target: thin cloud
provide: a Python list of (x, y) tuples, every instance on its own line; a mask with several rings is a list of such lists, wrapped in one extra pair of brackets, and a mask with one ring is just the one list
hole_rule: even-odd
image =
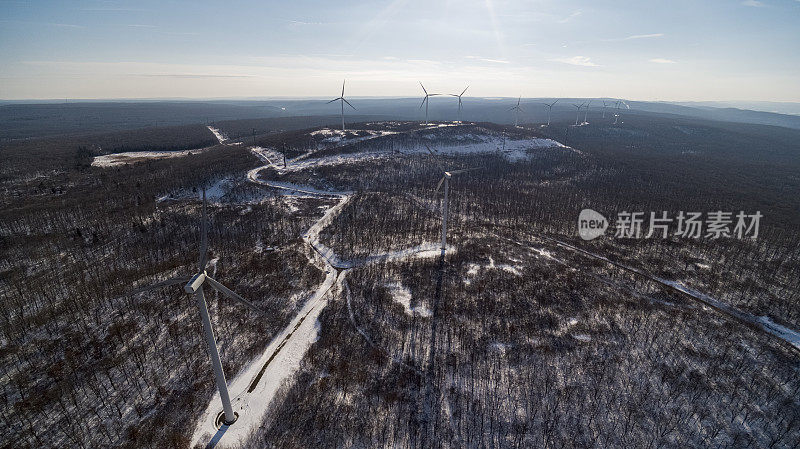
[(43, 22), (29, 21), (5, 20), (0, 20), (0, 23), (12, 23), (30, 25), (38, 25), (59, 27), (66, 28), (82, 29), (86, 27), (80, 25), (60, 23)]
[(195, 79), (212, 78), (252, 78), (256, 77), (255, 75), (237, 74), (232, 74), (228, 75), (222, 74), (216, 75), (218, 74), (139, 74), (135, 76), (144, 77), (171, 78)]
[(631, 35), (626, 37), (618, 38), (614, 38), (602, 39), (602, 41), (607, 42), (616, 42), (632, 40), (648, 39), (664, 37), (664, 33), (653, 33), (651, 34), (643, 34)]
[(302, 26), (319, 25), (323, 25), (323, 22), (311, 22), (295, 20), (288, 20), (288, 24), (295, 26)]
[(758, 0), (746, 0), (741, 2), (742, 5), (750, 7), (764, 7), (765, 5), (764, 3)]
[(591, 61), (590, 57), (580, 56), (575, 56), (568, 58), (561, 58), (553, 59), (553, 61), (559, 62), (572, 65), (588, 67), (598, 67), (599, 65)]
[(670, 59), (660, 58), (654, 58), (649, 60), (650, 62), (660, 64), (674, 64), (677, 62), (675, 61)]
[(654, 33), (652, 34), (646, 34), (632, 35), (625, 38), (623, 39), (626, 40), (642, 39), (655, 38), (662, 37), (665, 35), (662, 33)]
[(565, 23), (569, 21), (582, 14), (582, 10), (577, 10), (568, 16), (562, 19), (558, 20), (558, 23)]
[(471, 59), (479, 61), (486, 62), (504, 64), (509, 64), (510, 62), (506, 60), (496, 59), (486, 58), (475, 56), (466, 56), (467, 59)]

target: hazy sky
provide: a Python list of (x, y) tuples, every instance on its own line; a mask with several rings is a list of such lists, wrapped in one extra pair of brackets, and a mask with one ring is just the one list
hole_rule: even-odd
[(634, 99), (685, 100), (759, 100), (800, 101), (800, 0), (751, 0), (589, 1), (523, 0), (267, 1), (185, 2), (164, 0), (65, 2), (0, 0), (0, 99), (67, 98), (108, 98), (334, 96), (346, 77), (350, 96), (417, 96), (421, 79), (432, 91), (457, 91), (470, 84), (468, 95), (545, 97), (568, 96), (604, 96)]

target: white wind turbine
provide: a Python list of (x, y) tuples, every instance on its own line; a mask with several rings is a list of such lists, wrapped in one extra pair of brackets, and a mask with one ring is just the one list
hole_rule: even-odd
[(515, 111), (515, 127), (519, 127), (518, 124), (519, 112), (524, 112), (520, 105), (521, 97), (522, 96), (520, 96), (516, 105), (509, 109), (509, 111)]
[(461, 123), (462, 102), (462, 97), (469, 87), (468, 85), (461, 93), (462, 94), (450, 94), (450, 96), (453, 96), (458, 98), (458, 122)]
[[(424, 91), (425, 95), (422, 101), (420, 108), (420, 110), (424, 104), (425, 108), (425, 125), (428, 125), (428, 109), (429, 97), (436, 96), (440, 95), (441, 94), (433, 93), (429, 94), (420, 81), (420, 85)], [(460, 102), (460, 97), (459, 100)]]
[(580, 112), (584, 104), (585, 103), (579, 104), (581, 105), (575, 104), (573, 102), (573, 106), (576, 107), (577, 111), (576, 117), (575, 126), (578, 126)]
[(203, 189), (203, 196), (201, 230), (201, 246), (198, 272), (190, 278), (175, 278), (146, 287), (135, 290), (132, 295), (157, 288), (185, 283), (184, 290), (190, 294), (194, 294), (201, 317), (204, 335), (207, 344), (216, 383), (223, 406), (223, 424), (228, 425), (234, 424), (238, 417), (233, 411), (225, 377), (208, 311), (203, 288), (204, 284), (228, 297), (237, 301), (262, 314), (266, 313), (220, 283), (206, 273), (208, 240), (207, 234), (206, 200), (205, 189)]
[[(477, 167), (465, 169), (446, 171), (441, 168), (437, 163), (437, 167), (444, 173), (437, 186), (435, 192), (437, 193), (444, 184), (444, 194), (442, 206), (442, 220), (441, 243), (441, 254), (444, 255), (446, 251), (446, 244), (447, 226), (449, 203), (449, 181), (453, 174), (454, 175), (478, 169)], [(435, 157), (436, 156), (430, 147), (426, 143), (425, 146), (430, 154)]]
[(584, 123), (587, 124), (588, 124), (587, 118), (588, 114), (589, 106), (591, 102), (591, 100), (590, 100), (586, 103), (585, 107), (586, 109), (584, 117)]
[(551, 115), (552, 107), (557, 103), (559, 99), (557, 99), (552, 103), (542, 103), (542, 104), (547, 106), (548, 108), (548, 119), (547, 126), (550, 126), (551, 119)]
[(343, 133), (345, 131), (344, 110), (344, 103), (348, 104), (353, 110), (357, 109), (344, 98), (345, 90), (345, 80), (343, 80), (342, 92), (340, 96), (326, 103), (327, 104), (337, 101), (341, 101), (341, 109), (342, 129)]
[(441, 243), (441, 254), (444, 255), (446, 251), (447, 226), (449, 203), (449, 182), (452, 175), (458, 174), (477, 169), (478, 168), (470, 168), (466, 169), (454, 170), (448, 171), (444, 171), (443, 175), (438, 184), (436, 190), (436, 194), (444, 184), (444, 193), (442, 207), (442, 220)]
[(625, 105), (626, 109), (630, 109), (629, 105), (628, 105), (624, 100), (620, 99), (616, 101), (615, 106), (616, 111), (615, 112), (614, 117), (615, 115), (615, 120), (613, 124), (617, 124), (620, 116), (619, 110), (620, 108), (620, 104), (621, 104)]

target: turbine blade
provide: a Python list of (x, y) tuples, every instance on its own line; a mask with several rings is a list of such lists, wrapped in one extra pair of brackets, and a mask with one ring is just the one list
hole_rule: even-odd
[(356, 108), (345, 99), (343, 98), (341, 99), (353, 109), (356, 110)]
[(344, 97), (345, 89), (345, 80), (343, 80), (343, 84), (342, 89), (341, 97)]
[(205, 188), (203, 188), (202, 195), (203, 202), (202, 205), (202, 215), (201, 230), (202, 234), (201, 247), (201, 251), (199, 263), (199, 271), (202, 272), (205, 270), (207, 262), (207, 248), (208, 244), (207, 233), (207, 226), (206, 203), (206, 193)]
[(437, 194), (440, 189), (445, 180), (446, 176), (443, 176), (440, 180), (436, 187), (435, 191)]
[(421, 105), (420, 104), (420, 109), (424, 106), (426, 101), (427, 101), (428, 97), (427, 94), (423, 99)]
[(559, 100), (560, 99), (556, 99), (551, 105), (551, 107), (556, 104)]
[(327, 104), (334, 102), (340, 99), (341, 98), (336, 98), (332, 100), (331, 100), (326, 103)]
[(425, 144), (424, 144), (428, 152), (433, 156), (435, 156), (434, 152), (433, 151), (427, 143)]
[(210, 277), (206, 275), (206, 280), (212, 288), (218, 291), (224, 295), (230, 298), (238, 301), (255, 311), (265, 315), (265, 313), (263, 310), (259, 308), (252, 303), (226, 287), (217, 281)]
[(427, 97), (428, 93), (427, 91), (424, 87), (424, 85), (422, 85), (421, 80), (419, 83)]
[[(439, 171), (444, 172), (444, 167), (438, 162), (434, 158), (433, 163)], [(435, 157), (437, 156), (427, 143), (424, 143), (424, 145), (431, 156)]]
[(162, 281), (151, 285), (138, 288), (128, 294), (133, 295), (163, 287), (180, 284), (184, 284), (188, 282), (191, 278), (174, 278), (168, 280)]
[(459, 97), (462, 96), (463, 96), (463, 95), (467, 90), (470, 86), (468, 85), (462, 92), (459, 96)]

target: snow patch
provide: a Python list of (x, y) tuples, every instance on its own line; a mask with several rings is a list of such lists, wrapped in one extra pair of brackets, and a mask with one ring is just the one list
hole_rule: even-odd
[(224, 143), (227, 139), (219, 130), (218, 128), (215, 128), (211, 126), (207, 126), (207, 127), (214, 135), (217, 139), (220, 144)]
[(207, 149), (200, 149), (176, 151), (152, 151), (130, 152), (116, 153), (94, 157), (91, 166), (95, 167), (106, 168), (135, 163), (147, 160), (156, 160), (187, 156), (188, 155), (201, 152)]
[(398, 282), (390, 283), (385, 285), (388, 289), (394, 301), (402, 305), (406, 313), (407, 314), (412, 316), (416, 314), (423, 317), (427, 317), (431, 316), (430, 310), (422, 306), (411, 307), (412, 294), (410, 290)]

